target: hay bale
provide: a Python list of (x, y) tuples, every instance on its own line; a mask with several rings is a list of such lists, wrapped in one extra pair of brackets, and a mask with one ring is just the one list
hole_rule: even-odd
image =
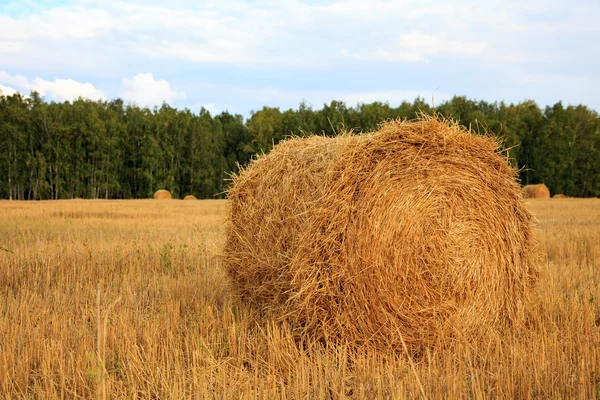
[(411, 122), (394, 121), (383, 124), (379, 131), (358, 136), (347, 134), (335, 138), (313, 137), (282, 142), (269, 153), (254, 161), (234, 179), (229, 192), (229, 207), (224, 262), (234, 288), (241, 297), (260, 309), (267, 318), (287, 322), (298, 337), (398, 348), (403, 341), (414, 350), (459, 335), (471, 335), (489, 327), (500, 329), (521, 320), (525, 295), (537, 276), (537, 252), (533, 237), (532, 216), (523, 203), (520, 186), (515, 181), (516, 172), (497, 151), (498, 145), (493, 139), (473, 135), (451, 122), (433, 116)]
[(197, 198), (193, 195), (189, 195), (185, 196), (183, 200), (197, 200)]
[(550, 199), (550, 192), (548, 188), (545, 184), (535, 184), (533, 185), (527, 185), (523, 187), (524, 196), (525, 198), (540, 199)]
[(563, 194), (555, 194), (554, 196), (553, 194), (553, 199), (566, 199), (564, 198), (568, 197)]
[(168, 200), (172, 198), (171, 194), (169, 191), (165, 190), (160, 190), (156, 191), (153, 197), (153, 199), (158, 200)]

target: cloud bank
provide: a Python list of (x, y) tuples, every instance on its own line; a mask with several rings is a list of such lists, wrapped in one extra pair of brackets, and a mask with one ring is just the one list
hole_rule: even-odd
[[(552, 101), (581, 102), (600, 109), (596, 72), (600, 67), (600, 49), (589, 44), (600, 41), (600, 4), (593, 0), (583, 0), (573, 3), (555, 0), (522, 2), (514, 0), (460, 0), (442, 3), (431, 0), (342, 0), (304, 1), (241, 0), (205, 1), (178, 0), (167, 4), (156, 0), (87, 0), (83, 2), (63, 0), (59, 2), (9, 1), (0, 14), (0, 70), (9, 71), (12, 78), (28, 76), (26, 84), (0, 80), (0, 84), (18, 90), (34, 86), (51, 97), (68, 99), (79, 93), (90, 98), (113, 98), (125, 94), (133, 101), (150, 106), (171, 100), (179, 105), (210, 104), (220, 110), (228, 107), (221, 93), (200, 90), (208, 86), (221, 89), (229, 86), (243, 90), (267, 93), (273, 89), (273, 100), (309, 93), (337, 93), (341, 95), (379, 93), (429, 93), (439, 86), (443, 92), (490, 100), (518, 101), (532, 98), (544, 105)], [(526, 76), (564, 77), (564, 82), (583, 80), (589, 82), (585, 90), (552, 80), (522, 79)], [(251, 99), (242, 103), (233, 98), (228, 102), (242, 112), (257, 106)]]
[[(82, 83), (72, 79), (64, 79), (56, 78), (52, 80), (47, 80), (37, 77), (31, 80), (26, 77), (20, 75), (14, 76), (5, 71), (0, 71), (0, 82), (14, 85), (22, 89), (20, 90), (15, 89), (1, 85), (0, 87), (5, 95), (10, 95), (18, 91), (25, 95), (32, 91), (36, 91), (42, 96), (46, 96), (55, 101), (71, 101), (80, 97), (95, 100), (105, 100), (106, 96), (103, 91), (98, 89), (89, 82)], [(3, 87), (9, 90), (4, 91)], [(10, 94), (7, 91), (12, 91)]]

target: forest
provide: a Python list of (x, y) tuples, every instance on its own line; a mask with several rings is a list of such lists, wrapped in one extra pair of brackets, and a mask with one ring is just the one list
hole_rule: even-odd
[(456, 96), (434, 108), (422, 98), (396, 106), (380, 102), (351, 106), (335, 100), (319, 109), (301, 102), (297, 109), (281, 110), (273, 106), (252, 112), (248, 118), (225, 111), (213, 116), (204, 107), (198, 111), (174, 108), (165, 103), (152, 109), (126, 104), (123, 100), (99, 101), (80, 99), (70, 102), (47, 102), (37, 94), (4, 96), (0, 93), (0, 199), (31, 200), (82, 198), (91, 199), (117, 199), (150, 198), (157, 189), (168, 189), (176, 199), (192, 193), (199, 198), (224, 197), (230, 175), (286, 137), (319, 134), (331, 136), (349, 129), (359, 132), (374, 130), (382, 120), (393, 118), (414, 118), (421, 112), (450, 116), (477, 134), (493, 133), (499, 138), (513, 165), (519, 169), (521, 184), (545, 183), (552, 192), (575, 197), (600, 197), (600, 120), (597, 112), (583, 105), (564, 105), (560, 102), (542, 109), (533, 100), (510, 104), (472, 100), (462, 96)]

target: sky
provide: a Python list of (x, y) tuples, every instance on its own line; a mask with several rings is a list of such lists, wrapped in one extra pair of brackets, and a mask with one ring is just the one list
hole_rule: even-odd
[(246, 116), (264, 106), (295, 108), (303, 101), (317, 109), (335, 99), (351, 105), (381, 101), (394, 105), (420, 97), (435, 105), (459, 94), (475, 100), (515, 102), (533, 100), (543, 107), (561, 101), (565, 104), (583, 104), (598, 111), (600, 107), (600, 2), (596, 0), (557, 1), (469, 0), (448, 1), (378, 0), (321, 1), (313, 0), (193, 1), (181, 0), (159, 1), (67, 0), (0, 0), (0, 89), (6, 96), (17, 91), (27, 95), (34, 89), (48, 101), (70, 101), (79, 97), (109, 100), (117, 98), (149, 108), (165, 103), (197, 112), (203, 106), (214, 114), (226, 110)]

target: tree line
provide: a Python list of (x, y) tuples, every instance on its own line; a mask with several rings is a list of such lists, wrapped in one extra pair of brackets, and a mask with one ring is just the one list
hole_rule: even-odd
[(265, 107), (246, 118), (226, 111), (213, 116), (203, 107), (197, 114), (188, 109), (179, 110), (166, 104), (152, 109), (126, 104), (122, 100), (98, 101), (79, 99), (72, 102), (47, 102), (34, 92), (29, 97), (0, 95), (0, 198), (24, 200), (86, 198), (122, 199), (149, 198), (157, 189), (168, 189), (176, 198), (191, 194), (201, 198), (223, 197), (228, 177), (258, 154), (269, 151), (273, 146), (290, 135), (303, 136), (315, 133), (334, 136), (344, 129), (367, 131), (375, 129), (382, 120), (393, 118), (415, 118), (420, 111), (451, 116), (474, 131), (490, 131), (498, 136), (515, 166), (519, 168), (519, 176), (523, 184), (544, 182), (552, 192), (579, 197), (600, 196), (600, 120), (597, 112), (582, 105), (565, 106), (560, 102), (542, 109), (533, 100), (512, 104), (478, 101), (458, 96), (433, 108), (422, 98), (395, 106), (379, 102), (351, 107), (340, 101), (333, 101), (317, 110), (302, 102), (297, 109), (282, 110), (274, 107)]

